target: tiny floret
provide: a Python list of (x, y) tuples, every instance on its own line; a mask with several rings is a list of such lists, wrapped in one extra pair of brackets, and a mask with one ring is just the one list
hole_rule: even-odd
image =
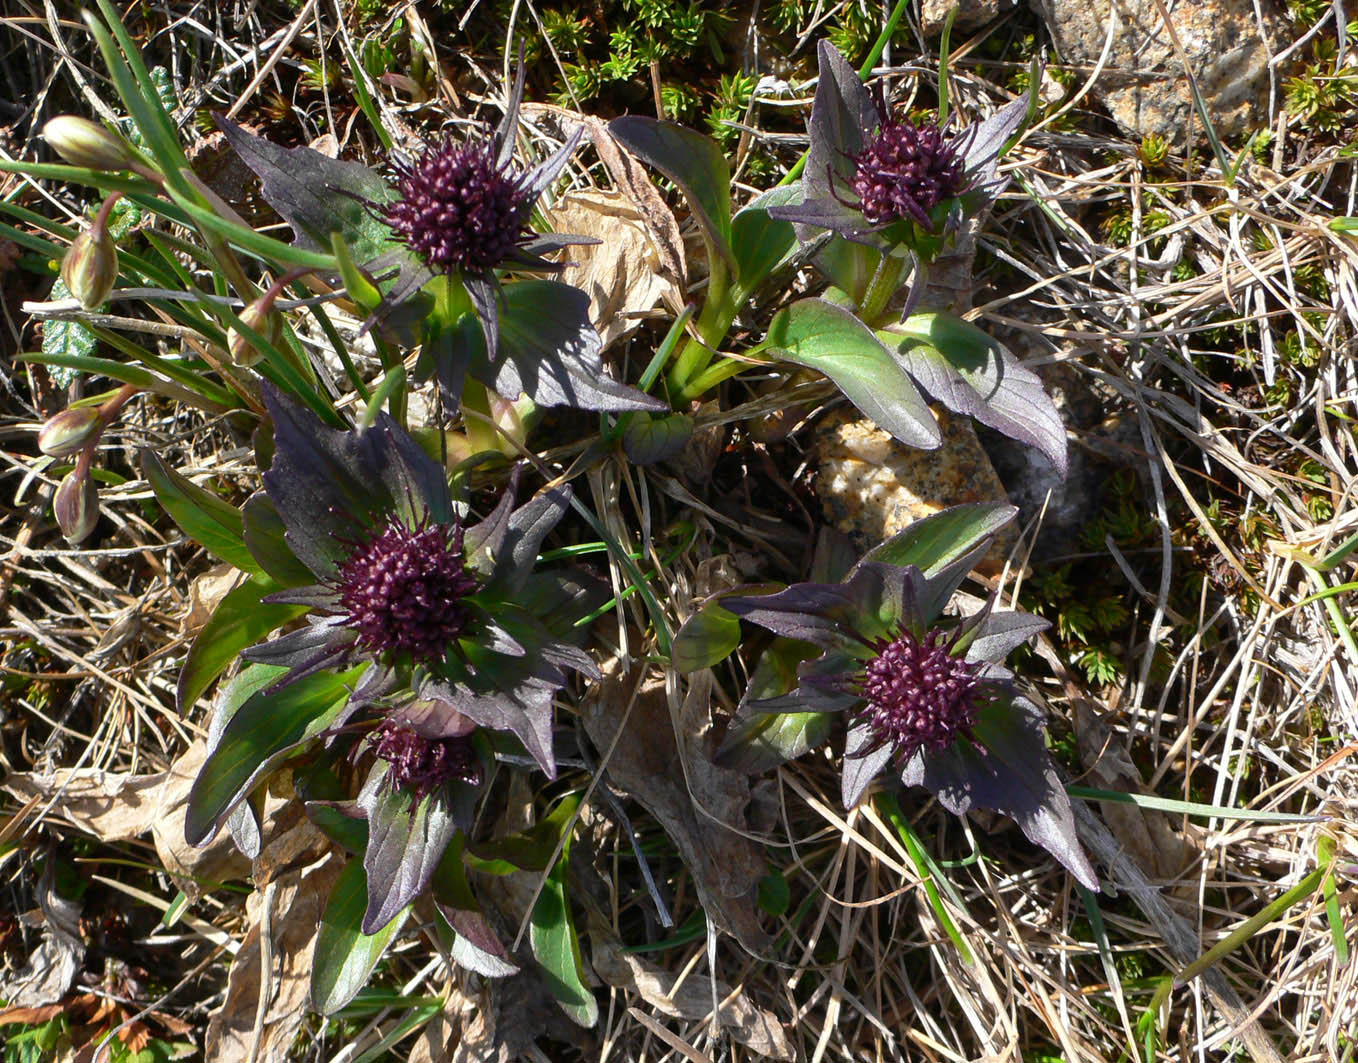
[(427, 149), (416, 163), (397, 166), (399, 198), (381, 209), (392, 229), (435, 270), (450, 273), (459, 269), (487, 271), (503, 263), (531, 234), (527, 227), (535, 197), (529, 193), (526, 176), (515, 172), (512, 163), (497, 166), (495, 146), (490, 140), (459, 145), (449, 140)]
[(872, 740), (864, 753), (890, 745), (901, 764), (907, 761), (922, 747), (934, 754), (945, 752), (960, 734), (967, 734), (977, 720), (978, 708), (974, 696), (978, 682), (979, 666), (951, 654), (951, 641), (937, 628), (920, 640), (907, 630), (891, 641), (881, 640), (877, 646), (877, 656), (869, 661), (857, 685), (865, 703), (856, 718), (870, 729)]
[(416, 663), (430, 664), (442, 660), (452, 642), (463, 632), (471, 615), (463, 599), (477, 590), (478, 582), (465, 566), (460, 526), (431, 523), (412, 530), (393, 517), (377, 535), (358, 547), (340, 567), (336, 582), (342, 607), (347, 611), (346, 625), (357, 632), (359, 644), (373, 653), (391, 652), (408, 655)]
[(895, 122), (885, 121), (878, 133), (856, 157), (852, 188), (859, 198), (864, 217), (875, 226), (909, 218), (926, 227), (931, 227), (929, 212), (936, 204), (960, 195), (966, 190), (967, 182), (962, 159), (958, 157), (957, 145), (932, 123), (916, 126), (908, 121)]
[(403, 791), (420, 800), (451, 782), (460, 782), (472, 785), (480, 784), (480, 764), (470, 738), (466, 736), (437, 739), (425, 738), (413, 729), (389, 718), (382, 721), (373, 733), (372, 742), (376, 756), (390, 765), (389, 778), (393, 792)]

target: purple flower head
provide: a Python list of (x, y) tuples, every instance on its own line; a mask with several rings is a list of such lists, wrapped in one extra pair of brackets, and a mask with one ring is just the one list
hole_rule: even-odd
[(804, 242), (812, 237), (804, 229), (828, 229), (848, 240), (887, 252), (903, 247), (926, 261), (942, 250), (940, 231), (947, 233), (994, 200), (1003, 184), (996, 165), (1005, 140), (1017, 129), (1028, 109), (1027, 97), (1017, 99), (984, 122), (951, 134), (930, 123), (920, 126), (893, 118), (883, 97), (874, 101), (855, 71), (832, 45), (822, 40), (819, 50), (819, 81), (808, 128), (811, 142), (802, 189), (802, 203), (769, 207), (770, 216), (800, 224)]
[(980, 664), (952, 654), (957, 638), (936, 627), (919, 640), (908, 628), (892, 639), (875, 641), (876, 656), (869, 660), (856, 684), (865, 704), (854, 717), (855, 724), (866, 728), (872, 739), (859, 756), (890, 746), (895, 762), (903, 766), (922, 748), (932, 753), (944, 753), (960, 735), (970, 736), (979, 711), (978, 696)]
[(325, 426), (309, 410), (265, 384), (265, 399), (273, 421), (275, 458), (264, 477), (265, 489), (245, 505), (246, 540), (260, 565), (288, 589), (267, 596), (266, 602), (305, 606), (307, 624), (244, 651), (245, 659), (288, 669), (272, 686), (275, 691), (316, 672), (370, 664), (349, 702), (346, 715), (395, 691), (410, 690), (419, 705), (418, 733), (435, 740), (465, 733), (469, 723), (515, 734), (548, 774), (554, 771), (551, 735), (553, 694), (567, 682), (567, 669), (598, 676), (593, 660), (574, 644), (573, 622), (596, 594), (592, 585), (533, 570), (541, 545), (569, 506), (569, 487), (547, 489), (516, 510), (514, 500), (519, 472), (491, 511), (472, 524), (465, 504), (452, 500), (445, 471), (402, 428), (383, 414), (367, 429), (341, 430)]
[(384, 528), (356, 549), (340, 566), (333, 582), (347, 616), (344, 624), (358, 633), (357, 644), (368, 652), (406, 655), (419, 664), (437, 664), (470, 622), (472, 614), (464, 600), (478, 589), (478, 581), (466, 568), (463, 553), (463, 530), (456, 520), (450, 525), (425, 522), (424, 526), (413, 529), (391, 517)]
[(898, 220), (912, 219), (929, 230), (933, 227), (930, 212), (938, 203), (960, 196), (968, 186), (957, 144), (945, 136), (935, 124), (915, 125), (908, 121), (893, 122), (887, 121), (854, 160), (855, 169), (851, 184), (865, 218), (874, 225), (885, 225)]
[(1097, 879), (1077, 841), (1069, 800), (1044, 745), (1042, 712), (1019, 692), (1003, 661), (1010, 652), (1049, 626), (1040, 617), (993, 610), (994, 598), (963, 613), (948, 610), (962, 581), (989, 550), (995, 531), (1013, 518), (1012, 506), (957, 506), (926, 519), (868, 553), (837, 583), (799, 582), (775, 593), (731, 594), (706, 606), (676, 637), (676, 652), (704, 667), (725, 656), (720, 647), (709, 651), (704, 641), (734, 637), (716, 609), (778, 635), (758, 660), (718, 758), (725, 766), (757, 771), (784, 762), (829, 739), (835, 719), (847, 719), (841, 794), (846, 808), (856, 806), (878, 774), (889, 771), (902, 785), (927, 787), (946, 809), (960, 815), (972, 808), (989, 808), (1013, 817), (1030, 839), (1047, 848), (1088, 887), (1097, 889)]
[(460, 735), (444, 738), (428, 738), (415, 729), (391, 716), (378, 723), (370, 738), (373, 751), (378, 759), (389, 764), (387, 779), (393, 792), (405, 792), (418, 801), (454, 782), (477, 786), (481, 780), (481, 764), (469, 736)]
[(441, 145), (428, 147), (415, 163), (396, 163), (399, 198), (381, 208), (381, 213), (396, 233), (436, 271), (449, 273), (463, 269), (482, 272), (498, 267), (533, 236), (527, 226), (535, 197), (526, 175), (519, 173), (512, 162), (498, 163), (494, 142), (473, 140), (461, 145), (446, 137)]

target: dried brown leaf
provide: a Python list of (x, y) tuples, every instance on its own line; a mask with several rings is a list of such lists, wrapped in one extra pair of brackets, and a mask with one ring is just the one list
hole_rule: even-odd
[(701, 1021), (712, 1014), (714, 1001), (718, 1003), (717, 1013), (722, 1026), (736, 1040), (764, 1058), (790, 1060), (794, 1055), (793, 1047), (785, 1031), (774, 1015), (753, 1005), (742, 991), (733, 994), (729, 985), (698, 974), (690, 974), (681, 981), (677, 975), (624, 950), (620, 941), (597, 921), (591, 928), (592, 960), (594, 971), (610, 985), (635, 993), (658, 1011), (673, 1018)]
[(640, 323), (639, 315), (656, 307), (663, 299), (672, 305), (678, 294), (675, 281), (666, 275), (659, 250), (643, 215), (632, 200), (619, 191), (584, 191), (569, 193), (559, 199), (549, 213), (553, 228), (559, 232), (598, 238), (601, 244), (572, 246), (567, 253), (568, 264), (559, 279), (588, 293), (590, 300), (590, 316), (606, 348), (635, 329)]
[(283, 872), (247, 899), (248, 930), (231, 966), (225, 1002), (210, 1018), (205, 1041), (206, 1063), (237, 1063), (246, 1059), (264, 1063), (284, 1063), (307, 1014), (313, 948), (323, 911), (343, 862), (337, 853), (329, 852), (311, 864)]
[[(663, 678), (645, 680), (628, 712), (635, 680), (621, 674), (614, 662), (596, 692), (583, 706), (583, 723), (591, 739), (600, 750), (614, 749), (606, 767), (612, 781), (639, 801), (660, 822), (693, 875), (705, 911), (720, 928), (734, 935), (746, 948), (758, 952), (769, 940), (760, 926), (756, 904), (758, 885), (767, 870), (762, 849), (746, 834), (751, 782), (745, 774), (716, 767), (711, 758), (713, 741), (710, 713), (711, 673), (700, 672), (689, 678), (688, 692), (673, 714)], [(676, 739), (676, 733), (685, 737), (682, 751)]]
[(13, 977), (0, 982), (0, 995), (13, 1007), (39, 1008), (59, 1002), (71, 987), (84, 961), (86, 946), (79, 930), (80, 903), (62, 897), (56, 892), (54, 878), (56, 861), (49, 859), (38, 885), (37, 895), (43, 923), (43, 933), (39, 944), (26, 965), (14, 972)]

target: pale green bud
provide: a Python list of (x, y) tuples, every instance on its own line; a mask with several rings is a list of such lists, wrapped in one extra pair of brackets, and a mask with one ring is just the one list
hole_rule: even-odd
[(99, 519), (99, 502), (97, 490), (92, 478), (86, 472), (83, 476), (72, 470), (61, 482), (54, 497), (53, 510), (58, 525), (65, 539), (72, 544), (81, 542), (92, 533)]
[[(246, 306), (239, 315), (241, 322), (266, 338), (276, 347), (282, 340), (282, 321), (280, 315), (272, 309), (272, 299), (264, 296)], [(263, 355), (251, 342), (247, 336), (232, 327), (227, 332), (227, 348), (231, 362), (238, 367), (248, 367), (257, 363)]]
[(43, 129), (43, 137), (68, 164), (91, 169), (113, 171), (129, 169), (135, 158), (132, 148), (123, 137), (88, 119), (71, 115), (60, 115), (47, 122)]
[(61, 267), (61, 275), (69, 289), (86, 310), (94, 311), (106, 301), (114, 288), (118, 271), (118, 257), (116, 247), (106, 228), (97, 226), (78, 235), (69, 248)]
[(38, 434), (38, 447), (43, 454), (53, 457), (69, 457), (81, 451), (98, 436), (101, 425), (99, 410), (94, 407), (77, 407), (66, 409), (52, 417), (43, 425)]

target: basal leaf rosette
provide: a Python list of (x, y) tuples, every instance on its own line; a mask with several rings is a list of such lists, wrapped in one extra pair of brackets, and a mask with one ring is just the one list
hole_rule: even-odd
[(368, 823), (369, 902), (364, 932), (387, 923), (425, 887), (458, 826), (455, 797), (481, 775), (469, 743), (479, 734), (513, 736), (547, 775), (554, 775), (551, 701), (573, 670), (598, 679), (595, 663), (571, 637), (574, 621), (596, 603), (595, 587), (569, 573), (533, 570), (542, 543), (569, 505), (569, 487), (551, 487), (516, 508), (517, 475), (487, 515), (472, 523), (466, 505), (453, 499), (444, 470), (394, 421), (381, 415), (369, 429), (328, 429), (310, 411), (265, 385), (265, 399), (273, 424), (274, 460), (264, 477), (264, 490), (246, 505), (245, 539), (260, 567), (285, 588), (264, 599), (305, 609), (302, 626), (244, 651), (253, 672), (268, 676), (222, 724), (191, 795), (185, 835), (196, 845), (208, 841), (267, 773), (311, 744), (362, 733), (357, 753), (372, 764), (356, 806)]
[[(1042, 712), (1019, 692), (1003, 662), (1010, 652), (1048, 626), (1040, 617), (993, 609), (993, 600), (968, 617), (947, 611), (960, 583), (989, 548), (996, 523), (997, 507), (957, 507), (931, 518), (935, 530), (913, 528), (869, 553), (838, 583), (798, 583), (774, 593), (725, 595), (703, 611), (709, 615), (694, 627), (709, 641), (730, 639), (721, 626), (721, 614), (760, 626), (778, 636), (759, 659), (718, 759), (730, 766), (762, 771), (829, 740), (836, 717), (846, 720), (841, 797), (846, 808), (857, 804), (875, 778), (884, 773), (906, 786), (924, 786), (954, 815), (982, 807), (1011, 816), (1031, 840), (1051, 851), (1087, 888), (1098, 889), (1096, 876), (1078, 842), (1068, 798), (1044, 745)], [(933, 533), (950, 526), (939, 519), (952, 520), (957, 537)], [(691, 658), (705, 665), (712, 660), (685, 647)]]

